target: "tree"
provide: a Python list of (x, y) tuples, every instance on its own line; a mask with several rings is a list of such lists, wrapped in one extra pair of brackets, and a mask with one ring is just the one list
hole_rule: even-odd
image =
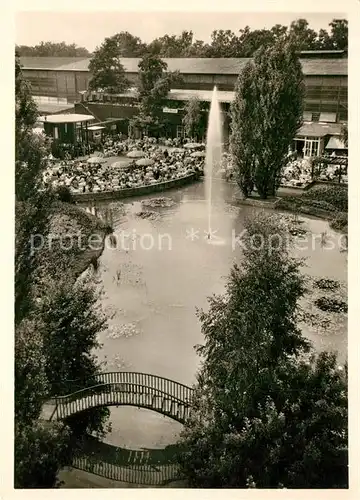
[(331, 38), (333, 49), (338, 50), (347, 50), (348, 46), (348, 21), (345, 19), (335, 19), (330, 23), (331, 31)]
[(289, 37), (292, 43), (297, 49), (298, 51), (307, 50), (314, 50), (316, 47), (316, 43), (317, 33), (309, 27), (309, 22), (305, 19), (299, 19), (292, 22), (289, 29)]
[(142, 57), (147, 51), (147, 46), (140, 38), (133, 35), (126, 31), (124, 31), (110, 37), (111, 41), (112, 39), (116, 45), (118, 52), (119, 57), (128, 58), (135, 58)]
[(346, 148), (348, 147), (348, 124), (346, 123), (345, 122), (342, 126), (341, 132), (341, 136), (342, 140), (343, 141)]
[(255, 147), (251, 123), (254, 123), (254, 107), (253, 103), (256, 98), (254, 85), (255, 71), (253, 64), (247, 64), (239, 75), (235, 89), (235, 98), (230, 108), (231, 116), (231, 125), (230, 146), (232, 155), (236, 163), (236, 167), (235, 175), (239, 186), (244, 196), (247, 197), (252, 193), (254, 186), (255, 154)]
[[(37, 110), (21, 71), (19, 61), (16, 55), (15, 74), (16, 147), (15, 158), (16, 163), (15, 188), (16, 199), (15, 208), (15, 407), (15, 487), (55, 487), (58, 470), (65, 464), (69, 464), (70, 457), (76, 452), (79, 440), (87, 430), (103, 433), (104, 420), (108, 414), (106, 409), (86, 412), (80, 416), (69, 420), (69, 427), (63, 423), (43, 425), (39, 420), (42, 407), (49, 395), (55, 395), (54, 386), (55, 375), (52, 370), (59, 360), (64, 364), (68, 378), (78, 376), (91, 382), (98, 368), (90, 352), (91, 348), (96, 346), (96, 333), (103, 324), (103, 318), (95, 316), (93, 292), (87, 289), (73, 288), (71, 279), (66, 276), (43, 276), (44, 260), (53, 258), (44, 248), (33, 251), (33, 238), (38, 234), (45, 242), (49, 232), (50, 218), (55, 197), (43, 188), (42, 173), (46, 166), (47, 144), (39, 143), (32, 129), (37, 117)], [(67, 334), (62, 325), (69, 326), (69, 332), (79, 336), (77, 340), (78, 349), (74, 349), (75, 339), (72, 340), (70, 353)], [(67, 301), (73, 306), (66, 310), (69, 316), (61, 317), (59, 310)], [(50, 334), (47, 328), (51, 331), (57, 358), (50, 354), (51, 348), (48, 342)], [(49, 305), (49, 309), (42, 308), (44, 301)], [(59, 369), (57, 376), (63, 375)], [(58, 268), (62, 267), (58, 260)]]
[(251, 31), (248, 25), (243, 29), (239, 31), (240, 35), (238, 39), (238, 49), (236, 57), (253, 57), (254, 53), (260, 48), (269, 46), (275, 43), (276, 37), (280, 39), (281, 37), (282, 31), (278, 24), (274, 27), (275, 31), (269, 30), (264, 29)]
[(94, 90), (101, 90), (108, 93), (121, 93), (127, 90), (130, 85), (126, 77), (124, 68), (121, 62), (121, 57), (123, 57), (124, 48), (119, 42), (119, 38), (121, 34), (105, 39), (101, 46), (96, 48), (94, 54), (89, 63), (89, 69), (91, 76), (89, 83), (89, 89)]
[(67, 447), (66, 440), (62, 441), (57, 433), (53, 434), (51, 429), (43, 429), (37, 422), (43, 404), (48, 392), (48, 383), (44, 367), (43, 339), (40, 333), (41, 318), (34, 315), (36, 300), (34, 289), (36, 274), (39, 264), (38, 254), (32, 252), (31, 237), (37, 234), (46, 236), (49, 225), (49, 204), (51, 200), (50, 194), (40, 189), (42, 172), (45, 167), (46, 144), (39, 144), (31, 129), (37, 119), (37, 110), (27, 84), (24, 80), (17, 53), (15, 59), (15, 132), (16, 143), (15, 160), (15, 194), (16, 198), (15, 213), (15, 374), (15, 487), (34, 487), (54, 485), (56, 473), (62, 462), (61, 455)]
[(239, 76), (235, 90), (235, 99), (231, 107), (231, 147), (234, 157), (239, 185), (244, 195), (248, 197), (254, 183), (262, 199), (275, 194), (280, 182), (282, 170), (285, 164), (289, 146), (302, 122), (304, 89), (303, 77), (301, 67), (293, 45), (287, 41), (281, 39), (275, 45), (259, 49), (254, 58)]
[[(101, 368), (94, 353), (100, 346), (97, 339), (98, 334), (106, 328), (106, 317), (99, 310), (97, 306), (98, 296), (89, 280), (78, 280), (75, 285), (70, 281), (66, 279), (60, 282), (56, 281), (47, 287), (47, 294), (42, 299), (38, 314), (42, 319), (43, 352), (45, 359), (45, 371), (49, 386), (49, 397), (68, 394), (79, 388), (97, 385), (95, 375), (100, 372)], [(67, 422), (78, 438), (87, 433), (98, 432), (101, 436), (105, 431), (105, 422), (110, 414), (107, 408), (99, 408), (74, 417)]]
[(333, 49), (333, 46), (332, 41), (328, 33), (325, 29), (320, 29), (318, 35), (317, 41), (316, 44), (316, 48), (319, 50), (329, 50)]
[(185, 109), (185, 113), (183, 119), (183, 123), (185, 131), (187, 137), (194, 139), (202, 135), (201, 124), (202, 116), (201, 101), (196, 97), (186, 102)]
[(24, 46), (26, 45), (15, 46), (20, 56), (35, 57), (89, 57), (90, 55), (89, 51), (86, 48), (77, 46), (76, 44), (67, 44), (64, 42), (57, 43), (51, 42), (45, 42), (41, 41), (40, 44), (33, 46)]
[(53, 488), (59, 485), (57, 478), (59, 468), (69, 464), (71, 455), (71, 433), (61, 424), (52, 424), (49, 426), (40, 422), (34, 422), (31, 426), (21, 427), (15, 424), (15, 473), (14, 484), (15, 488)]
[(37, 116), (37, 109), (30, 92), (29, 86), (23, 77), (18, 57), (15, 53), (15, 195), (16, 199), (15, 212), (15, 232), (16, 236), (15, 245), (15, 320), (18, 325), (31, 308), (31, 285), (34, 271), (38, 265), (36, 257), (31, 250), (31, 236), (37, 234), (46, 235), (49, 221), (48, 217), (51, 195), (45, 190), (41, 190), (42, 184), (42, 174), (46, 166), (46, 155), (48, 151), (48, 143), (42, 138), (33, 133), (33, 126), (36, 122)]
[(44, 401), (48, 393), (48, 383), (45, 371), (42, 338), (39, 331), (39, 323), (34, 319), (30, 320), (26, 318), (17, 328), (15, 338), (15, 385), (16, 389), (15, 408), (15, 421), (25, 424), (30, 424), (33, 420), (38, 418)]
[(238, 45), (239, 41), (237, 36), (230, 30), (214, 30), (211, 35), (211, 57), (238, 57)]
[(195, 42), (189, 48), (187, 52), (187, 56), (191, 58), (192, 57), (197, 57), (202, 58), (211, 57), (211, 48), (209, 44), (205, 44), (204, 41), (200, 40), (195, 40)]
[(175, 57), (188, 57), (189, 53), (190, 53), (193, 41), (193, 31), (182, 31), (181, 35), (178, 36), (174, 35), (171, 36), (167, 35), (156, 39), (151, 42), (148, 47), (148, 53), (151, 53), (160, 57), (168, 58)]
[(159, 132), (163, 126), (162, 119), (162, 108), (165, 100), (172, 86), (181, 81), (180, 72), (167, 72), (167, 64), (160, 58), (153, 54), (147, 54), (139, 63), (138, 85), (139, 113), (132, 121), (133, 126), (137, 127), (155, 134)]
[(346, 374), (337, 369), (335, 356), (323, 353), (316, 357), (309, 352), (310, 344), (302, 336), (298, 323), (303, 316), (298, 304), (306, 289), (305, 279), (300, 270), (303, 261), (291, 257), (288, 228), (276, 215), (259, 214), (255, 219), (246, 221), (242, 238), (243, 258), (241, 264), (232, 269), (224, 295), (210, 297), (208, 312), (199, 311), (205, 343), (197, 349), (202, 358), (202, 365), (198, 375), (191, 415), (181, 435), (179, 461), (181, 471), (191, 487), (245, 488), (249, 487), (268, 488), (314, 488), (347, 487), (346, 453), (342, 452), (347, 445), (347, 415)]

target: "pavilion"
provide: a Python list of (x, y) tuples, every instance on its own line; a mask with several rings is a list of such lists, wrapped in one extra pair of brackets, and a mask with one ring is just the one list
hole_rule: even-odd
[(95, 122), (95, 117), (91, 115), (79, 114), (56, 114), (39, 117), (38, 121), (43, 123), (44, 127), (44, 131), (47, 136), (51, 137), (56, 141), (62, 144), (66, 144), (75, 146), (78, 145), (88, 145), (89, 141), (89, 131), (88, 122)]

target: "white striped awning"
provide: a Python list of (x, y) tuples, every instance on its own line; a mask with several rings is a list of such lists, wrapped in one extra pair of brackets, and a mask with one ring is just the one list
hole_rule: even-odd
[(333, 136), (332, 136), (326, 146), (325, 149), (339, 149), (339, 150), (343, 149), (347, 149), (344, 143), (339, 137)]

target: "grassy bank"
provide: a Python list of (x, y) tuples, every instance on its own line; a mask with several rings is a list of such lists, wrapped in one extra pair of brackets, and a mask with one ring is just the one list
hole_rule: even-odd
[(338, 231), (347, 232), (348, 220), (348, 195), (346, 187), (338, 186), (316, 186), (298, 196), (286, 196), (276, 201), (275, 208), (281, 210), (288, 210), (297, 213), (316, 216), (330, 220), (330, 225), (333, 229)]
[(46, 277), (55, 280), (60, 276), (67, 275), (71, 281), (75, 281), (78, 276), (87, 269), (90, 264), (95, 263), (100, 256), (103, 250), (105, 237), (112, 232), (112, 228), (106, 223), (91, 214), (72, 204), (60, 202), (56, 202), (51, 206), (50, 225), (50, 232), (41, 250), (41, 274)]

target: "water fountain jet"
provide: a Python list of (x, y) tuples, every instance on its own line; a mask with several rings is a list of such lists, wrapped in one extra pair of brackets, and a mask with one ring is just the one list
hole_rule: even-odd
[(220, 168), (222, 156), (222, 123), (220, 103), (219, 102), (217, 92), (217, 87), (215, 86), (213, 90), (208, 120), (208, 124), (206, 142), (205, 173), (205, 193), (208, 209), (208, 226), (207, 239), (211, 241), (212, 233), (211, 221), (212, 213), (212, 190), (214, 167)]

